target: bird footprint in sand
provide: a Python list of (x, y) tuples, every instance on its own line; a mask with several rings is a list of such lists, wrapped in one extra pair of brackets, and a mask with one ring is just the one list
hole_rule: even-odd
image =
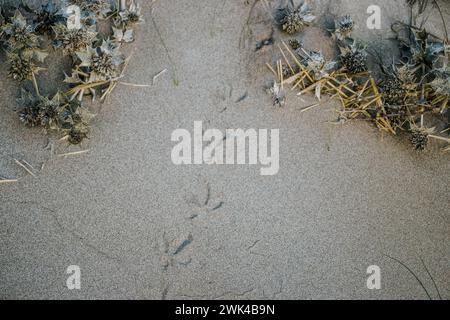
[[(211, 212), (219, 209), (223, 206), (224, 202), (222, 201), (221, 197), (213, 197), (212, 195), (210, 183), (206, 181), (199, 182), (201, 186), (198, 190), (198, 193), (196, 194), (192, 192), (188, 195), (186, 199), (187, 203), (203, 211)], [(198, 217), (198, 213), (194, 213), (188, 218), (194, 219)]]

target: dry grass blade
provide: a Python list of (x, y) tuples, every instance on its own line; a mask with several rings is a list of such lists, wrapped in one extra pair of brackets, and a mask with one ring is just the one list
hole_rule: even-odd
[(152, 84), (154, 85), (156, 81), (159, 77), (167, 72), (167, 69), (165, 69), (161, 71), (154, 76), (152, 80)]
[(21, 167), (31, 175), (34, 177), (36, 177), (34, 173), (30, 170), (31, 169), (27, 167), (27, 165), (16, 159), (14, 159), (15, 163)]
[(398, 259), (390, 256), (388, 255), (384, 255), (388, 258), (396, 262), (406, 269), (417, 281), (420, 285), (426, 294), (430, 301), (432, 298), (428, 291), (422, 282), (419, 278), (405, 263)]
[(72, 152), (61, 154), (56, 155), (59, 157), (65, 157), (77, 155), (84, 154), (90, 151), (89, 148), (88, 150), (84, 150), (80, 151)]
[(0, 184), (4, 184), (13, 183), (20, 181), (17, 179), (0, 179)]

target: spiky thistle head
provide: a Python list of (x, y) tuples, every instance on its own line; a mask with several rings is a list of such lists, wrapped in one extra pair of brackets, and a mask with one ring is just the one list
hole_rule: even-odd
[(52, 27), (56, 25), (61, 20), (61, 16), (57, 7), (53, 1), (50, 1), (44, 5), (42, 5), (41, 9), (35, 12), (36, 16), (35, 23), (35, 28), (36, 32), (43, 34), (52, 32)]
[(6, 42), (10, 50), (17, 50), (31, 48), (35, 48), (39, 46), (39, 40), (38, 36), (34, 32), (34, 27), (28, 24), (24, 16), (17, 10), (12, 18), (10, 23), (3, 25), (1, 29), (3, 34), (6, 36)]
[(329, 74), (329, 72), (333, 70), (336, 66), (336, 62), (332, 61), (331, 62), (327, 62), (321, 51), (311, 51), (308, 53), (304, 51), (296, 51), (304, 58), (303, 62), (305, 65), (307, 70), (314, 73), (314, 77), (318, 80)]
[(336, 38), (341, 41), (351, 37), (351, 35), (354, 29), (355, 24), (353, 20), (350, 15), (347, 15), (335, 21), (335, 29), (333, 33)]
[(119, 72), (119, 67), (125, 61), (120, 53), (118, 46), (113, 42), (109, 40), (104, 40), (101, 46), (96, 48), (89, 46), (86, 51), (80, 51), (76, 53), (81, 62), (78, 66), (88, 68), (92, 73), (93, 78), (98, 79), (110, 79), (117, 76)]
[(436, 128), (430, 128), (420, 127), (414, 124), (412, 124), (410, 130), (411, 135), (410, 140), (415, 150), (421, 151), (425, 150), (428, 145), (429, 141), (429, 136), (434, 133), (435, 129)]
[(21, 98), (17, 100), (21, 108), (18, 112), (20, 121), (26, 125), (32, 127), (39, 126), (41, 122), (40, 116), (39, 99), (34, 96), (28, 91), (22, 90)]
[(294, 34), (302, 30), (306, 27), (310, 25), (316, 18), (312, 13), (310, 7), (306, 2), (298, 7), (294, 7), (292, 3), (289, 2), (285, 5), (279, 6), (275, 11), (274, 15), (275, 21), (281, 28), (285, 32), (289, 34)]
[(15, 80), (22, 82), (22, 81), (29, 80), (33, 79), (33, 76), (43, 69), (35, 65), (31, 57), (28, 55), (21, 54), (13, 52), (7, 52), (7, 61), (9, 65), (9, 73), (8, 71), (9, 76)]
[(83, 26), (79, 29), (69, 29), (66, 25), (62, 24), (58, 24), (52, 28), (54, 29), (55, 37), (54, 46), (57, 48), (62, 48), (65, 53), (73, 54), (78, 51), (86, 50), (95, 40), (97, 36), (97, 32), (95, 30), (93, 26), (89, 27)]
[(388, 75), (381, 87), (381, 89), (385, 103), (391, 106), (400, 106), (404, 105), (408, 98), (408, 97), (413, 95), (418, 86), (414, 72), (414, 68), (410, 64), (405, 64), (400, 67), (392, 66), (392, 72), (388, 74)]
[(79, 144), (88, 137), (89, 129), (89, 123), (93, 116), (87, 109), (83, 107), (80, 101), (76, 100), (66, 101), (63, 110), (60, 111), (60, 115), (61, 127), (68, 138), (69, 143), (75, 145)]
[(382, 84), (381, 89), (385, 103), (392, 106), (395, 105), (399, 106), (404, 104), (406, 97), (406, 90), (402, 82), (397, 77), (393, 76), (389, 76)]
[(368, 70), (367, 63), (367, 54), (364, 49), (354, 45), (353, 46), (341, 48), (341, 55), (340, 57), (342, 64), (349, 73), (354, 74), (360, 73), (364, 72)]
[(127, 9), (121, 10), (113, 22), (114, 22), (115, 26), (119, 28), (119, 27), (124, 29), (130, 27), (131, 25), (139, 23), (143, 21), (143, 18), (141, 13), (141, 9), (140, 5), (133, 0), (131, 0)]
[(302, 47), (303, 45), (299, 40), (295, 39), (290, 39), (289, 42), (289, 44), (294, 51)]
[(58, 129), (59, 114), (62, 104), (61, 94), (57, 93), (53, 98), (42, 96), (41, 98), (40, 109), (41, 125), (49, 129)]
[(286, 16), (282, 24), (282, 30), (289, 34), (294, 34), (302, 30), (303, 26), (304, 26), (302, 21), (298, 14), (294, 12)]
[(59, 113), (62, 104), (61, 95), (58, 93), (52, 98), (40, 95), (36, 96), (27, 91), (23, 90), (21, 97), (18, 101), (21, 108), (19, 111), (19, 119), (25, 124), (29, 126), (41, 126), (50, 129), (58, 129)]
[(450, 67), (445, 67), (436, 71), (434, 80), (430, 82), (430, 85), (435, 92), (435, 93), (439, 95), (450, 96)]

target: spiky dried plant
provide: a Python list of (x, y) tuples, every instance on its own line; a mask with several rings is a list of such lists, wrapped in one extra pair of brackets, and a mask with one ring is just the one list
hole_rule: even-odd
[(35, 64), (31, 56), (24, 54), (17, 53), (13, 52), (7, 52), (7, 62), (9, 65), (9, 76), (15, 80), (21, 82), (27, 80), (34, 80), (34, 76), (38, 73), (44, 69)]
[(335, 69), (338, 64), (334, 61), (327, 61), (321, 51), (312, 51), (308, 52), (302, 49), (296, 51), (303, 59), (303, 63), (306, 67), (307, 70), (313, 74), (316, 80), (319, 80), (329, 75), (329, 73)]
[(126, 42), (126, 43), (134, 41), (134, 33), (133, 26), (140, 23), (144, 21), (142, 16), (141, 11), (140, 5), (133, 0), (131, 0), (128, 6), (124, 8), (120, 8), (116, 16), (113, 21), (113, 37), (116, 41), (121, 42)]
[(21, 97), (18, 101), (21, 108), (18, 112), (19, 114), (19, 119), (25, 124), (29, 126), (40, 126), (54, 130), (58, 128), (58, 119), (59, 111), (62, 105), (61, 95), (58, 93), (52, 98), (40, 95), (34, 95), (27, 91), (23, 90)]
[(335, 21), (334, 25), (334, 29), (330, 30), (335, 38), (341, 41), (343, 41), (346, 39), (351, 38), (351, 35), (354, 29), (355, 24), (351, 16), (347, 15)]
[(433, 134), (435, 132), (435, 128), (427, 128), (420, 126), (415, 125), (417, 124), (411, 124), (410, 130), (410, 134), (411, 134), (410, 140), (415, 150), (420, 151), (421, 151), (425, 150), (428, 145), (430, 140), (429, 136)]
[(64, 107), (60, 110), (59, 115), (60, 126), (64, 133), (67, 137), (69, 143), (77, 145), (83, 142), (83, 140), (87, 138), (89, 133), (89, 123), (93, 117), (93, 116), (87, 109), (83, 107), (80, 101), (76, 100), (68, 101), (66, 100)]
[(6, 38), (6, 43), (10, 51), (11, 50), (31, 49), (39, 47), (39, 37), (35, 34), (35, 30), (32, 25), (28, 24), (24, 16), (17, 10), (12, 18), (10, 23), (7, 23), (2, 26), (2, 34), (4, 34)]
[(86, 50), (96, 39), (97, 33), (95, 30), (95, 26), (87, 26), (83, 25), (80, 29), (69, 29), (66, 25), (62, 24), (58, 24), (52, 28), (55, 34), (54, 41), (54, 47), (62, 49), (64, 53), (73, 55), (78, 51)]
[(275, 21), (280, 27), (283, 31), (291, 35), (296, 33), (302, 30), (306, 27), (312, 24), (316, 18), (313, 14), (309, 6), (306, 2), (298, 6), (294, 5), (293, 1), (289, 1), (285, 4), (279, 4), (274, 13)]
[(58, 8), (53, 1), (50, 1), (43, 5), (42, 5), (41, 9), (35, 11), (36, 18), (34, 22), (35, 24), (35, 29), (37, 33), (44, 34), (51, 34), (53, 30), (53, 26), (62, 21), (62, 17)]
[(350, 74), (356, 74), (368, 71), (367, 62), (367, 54), (365, 50), (361, 47), (356, 44), (350, 46), (340, 47), (341, 54), (340, 59), (343, 66)]

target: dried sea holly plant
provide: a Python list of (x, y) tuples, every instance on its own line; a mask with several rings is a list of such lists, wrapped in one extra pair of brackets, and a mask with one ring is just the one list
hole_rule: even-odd
[(95, 26), (88, 26), (84, 25), (79, 29), (69, 29), (66, 24), (60, 23), (53, 27), (54, 35), (54, 40), (53, 44), (55, 48), (63, 50), (64, 54), (70, 54), (72, 55), (81, 50), (86, 50), (96, 39), (97, 35), (97, 31), (95, 30)]
[(117, 11), (113, 20), (113, 37), (116, 41), (125, 43), (134, 41), (134, 33), (133, 26), (140, 23), (144, 21), (141, 14), (141, 9), (139, 5), (133, 0), (127, 5), (123, 8), (121, 8)]
[[(278, 67), (278, 73), (268, 64), (270, 70), (279, 78), (280, 73), (290, 78), (280, 80), (281, 87), (285, 84), (289, 84), (300, 91), (298, 96), (313, 91), (320, 102), (322, 93), (339, 98), (342, 108), (336, 110), (339, 115), (338, 124), (351, 119), (371, 120), (380, 130), (394, 135), (400, 132), (409, 132), (414, 150), (424, 150), (432, 139), (445, 142), (449, 145), (442, 150), (450, 151), (450, 139), (442, 135), (450, 131), (450, 111), (448, 107), (450, 100), (450, 49), (449, 42), (427, 32), (424, 28), (412, 26), (404, 23), (396, 23), (391, 27), (397, 34), (396, 40), (401, 53), (400, 57), (392, 57), (392, 65), (386, 66), (381, 53), (371, 54), (352, 37), (355, 24), (349, 15), (336, 20), (325, 21), (327, 28), (331, 33), (340, 51), (338, 64), (333, 61), (327, 62), (320, 52), (307, 50), (296, 41), (289, 42), (291, 49), (282, 41), (288, 56), (280, 49), (284, 60), (287, 64), (290, 72), (284, 72), (287, 68)], [(378, 58), (379, 70), (370, 70), (369, 57)], [(302, 112), (318, 107), (320, 103), (302, 109)], [(432, 129), (424, 125), (425, 120), (435, 125)], [(420, 118), (420, 126), (416, 125)], [(292, 59), (288, 60), (289, 54)]]
[(355, 43), (348, 46), (341, 46), (340, 49), (341, 54), (340, 59), (343, 67), (351, 74), (356, 74), (368, 71), (367, 60), (367, 53), (364, 48)]
[(297, 33), (301, 31), (306, 27), (312, 24), (316, 18), (312, 13), (311, 9), (306, 1), (297, 6), (290, 0), (285, 3), (279, 3), (277, 7), (274, 12), (274, 16), (276, 24), (280, 26), (281, 30), (291, 35)]
[[(119, 51), (122, 42), (129, 42), (133, 40), (133, 25), (142, 21), (139, 5), (133, 0), (122, 0), (115, 7), (110, 0), (64, 0), (59, 2), (49, 1), (36, 10), (22, 3), (0, 7), (0, 45), (5, 50), (9, 76), (21, 83), (31, 82), (35, 88), (34, 92), (22, 89), (21, 97), (18, 101), (20, 107), (17, 111), (21, 122), (28, 126), (45, 128), (48, 132), (53, 131), (64, 135), (70, 144), (79, 144), (88, 137), (90, 120), (94, 117), (83, 104), (83, 96), (88, 93), (94, 96), (99, 90), (104, 98), (111, 93), (123, 75), (124, 57)], [(72, 68), (65, 80), (66, 84), (53, 95), (42, 95), (39, 89), (38, 75), (43, 69), (42, 64), (48, 54), (42, 47), (47, 43), (51, 43), (54, 49), (71, 58)], [(103, 31), (99, 33), (98, 19), (104, 19), (111, 29), (109, 36), (113, 36), (111, 41)], [(75, 10), (69, 10), (72, 5), (80, 8), (79, 24), (72, 25)], [(68, 83), (71, 88), (68, 92), (63, 92)], [(117, 27), (125, 32), (119, 37)]]
[(351, 16), (350, 15), (346, 15), (346, 16), (340, 18), (334, 21), (334, 26), (332, 26), (329, 30), (332, 34), (337, 40), (343, 41), (346, 39), (351, 38), (354, 28), (355, 24)]
[(97, 89), (104, 89), (104, 87), (109, 85), (109, 82), (119, 77), (121, 71), (121, 67), (125, 61), (121, 53), (120, 53), (118, 44), (108, 39), (103, 41), (101, 45), (96, 47), (90, 46), (83, 51), (76, 51), (77, 61), (70, 77), (66, 75), (65, 82), (73, 86), (71, 100), (77, 96), (82, 100), (84, 94), (90, 93), (95, 98), (97, 94)]

